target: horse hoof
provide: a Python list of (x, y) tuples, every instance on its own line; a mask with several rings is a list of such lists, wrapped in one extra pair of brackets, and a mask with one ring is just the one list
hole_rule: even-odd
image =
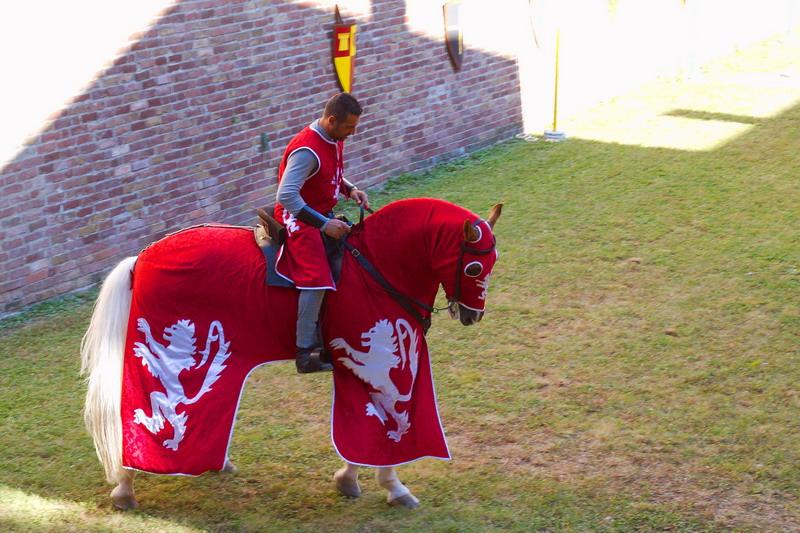
[(124, 511), (134, 509), (138, 507), (138, 503), (133, 495), (133, 494), (118, 492), (115, 488), (111, 494), (112, 503), (115, 508)]
[(394, 499), (388, 500), (389, 505), (393, 506), (404, 507), (410, 509), (414, 509), (420, 506), (419, 501), (413, 494), (409, 493), (402, 496), (400, 496)]
[(229, 460), (226, 460), (222, 470), (221, 471), (222, 473), (229, 474), (235, 474), (238, 472), (238, 468)]
[(341, 475), (337, 472), (334, 476), (336, 487), (339, 493), (347, 497), (353, 498), (357, 498), (361, 496), (361, 490), (358, 481)]

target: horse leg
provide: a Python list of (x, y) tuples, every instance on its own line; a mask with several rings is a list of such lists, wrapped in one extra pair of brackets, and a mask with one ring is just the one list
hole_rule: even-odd
[(226, 456), (223, 468), (222, 468), (221, 472), (228, 474), (234, 474), (238, 472), (238, 468), (233, 464), (229, 457)]
[(419, 501), (406, 486), (401, 483), (397, 475), (394, 467), (379, 467), (377, 470), (377, 480), (380, 486), (387, 490), (387, 503), (394, 506), (401, 506), (412, 509), (420, 506)]
[(138, 507), (138, 503), (135, 498), (134, 489), (134, 481), (135, 471), (123, 468), (120, 468), (116, 474), (117, 486), (112, 490), (111, 495), (112, 502), (115, 507), (122, 510), (128, 510)]
[(334, 479), (337, 489), (342, 495), (353, 498), (358, 498), (361, 494), (361, 490), (358, 481), (358, 466), (350, 463), (346, 462), (344, 467), (343, 467), (334, 474)]

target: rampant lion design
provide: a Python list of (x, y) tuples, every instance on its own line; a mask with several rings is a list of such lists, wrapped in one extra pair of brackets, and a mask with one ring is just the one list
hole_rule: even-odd
[(210, 365), (201, 388), (193, 398), (187, 398), (179, 376), (180, 372), (195, 367), (195, 326), (190, 320), (180, 320), (173, 325), (164, 329), (163, 339), (170, 344), (165, 347), (153, 338), (148, 322), (141, 317), (137, 320), (138, 330), (144, 334), (146, 343), (136, 342), (134, 346), (134, 356), (141, 358), (143, 364), (153, 376), (161, 381), (167, 394), (157, 391), (150, 393), (152, 416), (147, 416), (142, 409), (134, 409), (134, 422), (145, 426), (151, 433), (156, 434), (164, 428), (165, 420), (171, 424), (174, 430), (173, 438), (165, 440), (162, 445), (176, 452), (185, 432), (188, 416), (186, 412), (178, 413), (176, 408), (181, 404), (188, 405), (196, 402), (209, 391), (226, 367), (224, 364), (230, 355), (228, 351), (230, 343), (225, 341), (222, 325), (218, 320), (210, 324), (205, 350), (201, 351), (202, 359), (195, 369), (201, 368), (208, 360), (212, 341), (218, 341), (218, 349)]
[[(418, 338), (416, 333), (406, 320), (399, 318), (394, 326), (388, 319), (381, 319), (368, 332), (361, 334), (362, 344), (369, 351), (363, 352), (355, 350), (342, 338), (333, 339), (329, 345), (334, 349), (343, 349), (349, 357), (342, 357), (337, 360), (353, 371), (355, 375), (373, 387), (378, 392), (370, 392), (371, 402), (366, 403), (366, 416), (376, 416), (384, 427), (388, 420), (387, 413), (393, 418), (397, 426), (396, 430), (387, 431), (387, 437), (398, 443), (411, 426), (407, 411), (398, 412), (395, 407), (396, 403), (410, 401), (418, 367)], [(402, 364), (401, 370), (408, 364), (412, 375), (412, 383), (408, 393), (402, 395), (390, 377), (390, 371)], [(406, 339), (410, 339), (408, 350), (406, 352)], [(396, 355), (399, 349), (400, 356)]]

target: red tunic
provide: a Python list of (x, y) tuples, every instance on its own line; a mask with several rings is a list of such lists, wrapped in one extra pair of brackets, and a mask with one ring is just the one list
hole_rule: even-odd
[[(291, 281), (300, 289), (335, 289), (335, 285), (327, 260), (321, 233), (318, 229), (299, 221), (278, 202), (274, 209), (275, 218), (284, 223), (287, 229), (288, 238), (279, 253), (276, 269), (279, 275)], [(337, 203), (339, 192), (344, 193), (343, 174), (343, 142), (329, 141), (308, 125), (290, 141), (281, 160), (278, 175), (278, 182), (280, 183), (290, 155), (302, 148), (311, 150), (318, 162), (318, 170), (308, 178), (300, 190), (300, 195), (309, 207), (322, 214), (327, 215)]]

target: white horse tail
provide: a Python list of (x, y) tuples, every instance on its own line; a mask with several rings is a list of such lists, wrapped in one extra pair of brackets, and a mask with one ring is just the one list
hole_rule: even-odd
[(95, 304), (89, 327), (81, 342), (82, 374), (87, 375), (88, 388), (86, 398), (84, 416), (86, 426), (93, 438), (97, 454), (105, 470), (106, 477), (109, 483), (116, 483), (122, 464), (122, 435), (120, 407), (123, 359), (132, 294), (131, 289), (131, 273), (137, 257), (128, 257), (119, 263), (105, 279)]

